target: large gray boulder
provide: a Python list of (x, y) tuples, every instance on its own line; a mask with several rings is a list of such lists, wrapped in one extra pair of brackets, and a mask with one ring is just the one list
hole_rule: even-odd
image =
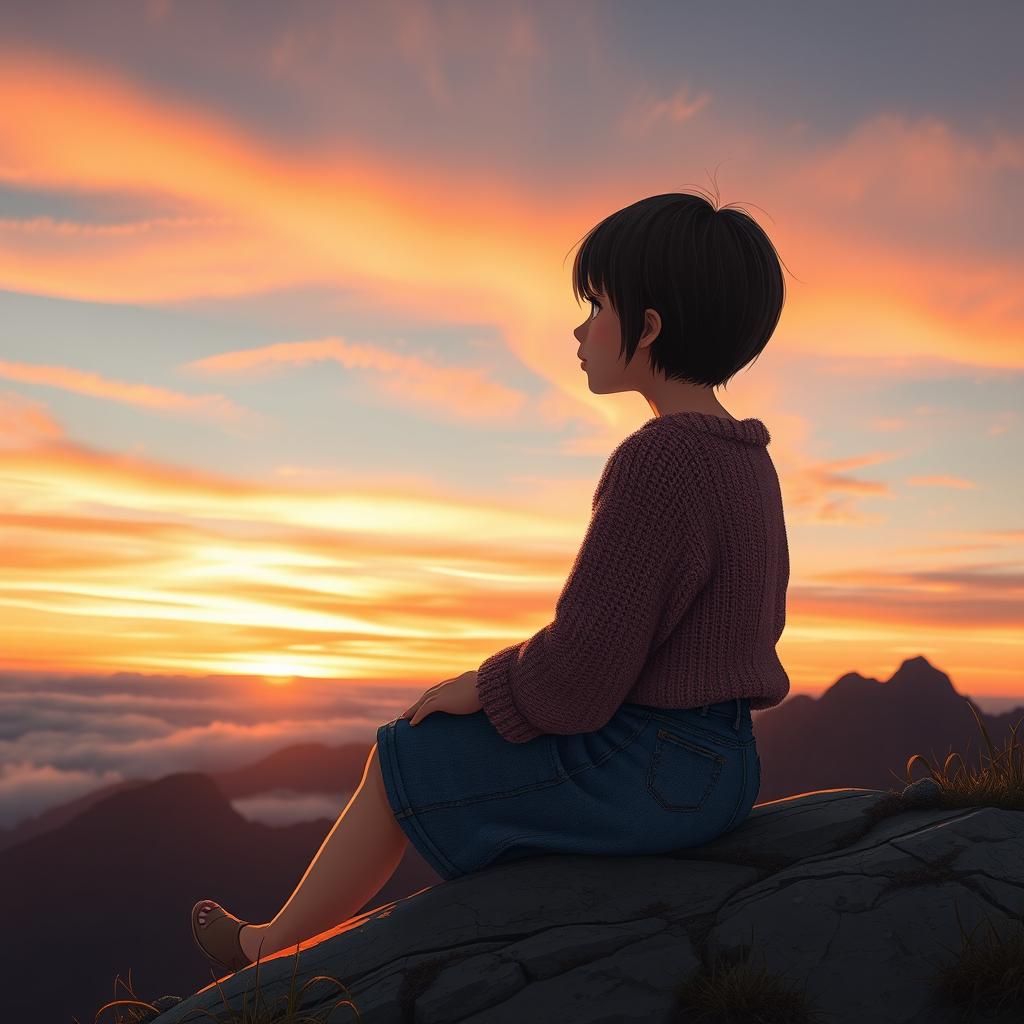
[[(828, 1024), (952, 1023), (963, 1018), (938, 985), (938, 966), (952, 963), (963, 944), (961, 929), (988, 932), (987, 917), (1001, 934), (1012, 932), (1024, 912), (1024, 813), (992, 807), (944, 808), (937, 806), (934, 784), (928, 779), (900, 795), (862, 789), (825, 790), (760, 804), (740, 827), (712, 844), (659, 856), (629, 858), (552, 855), (508, 863), (429, 888), (350, 920), (299, 951), (295, 989), (317, 974), (337, 977), (347, 986), (365, 1024), (390, 1022), (495, 1024), (684, 1021), (692, 1018), (676, 990), (704, 966), (744, 959), (775, 974)], [(251, 1008), (256, 980), (255, 965), (213, 983), (154, 1019), (159, 1024), (207, 1020), (197, 1008), (224, 1014), (223, 998), (240, 1015), (244, 992)], [(297, 961), (292, 949), (259, 964), (261, 1003), (283, 1007)], [(298, 1008), (327, 1018), (327, 1009), (345, 994), (321, 980), (308, 988)], [(356, 1020), (350, 1009), (338, 1008), (328, 1021)]]

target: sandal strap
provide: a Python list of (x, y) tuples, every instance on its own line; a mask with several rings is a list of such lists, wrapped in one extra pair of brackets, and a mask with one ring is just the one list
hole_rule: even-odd
[[(233, 971), (250, 963), (241, 946), (240, 937), (241, 930), (248, 922), (238, 919), (233, 915), (228, 914), (220, 905), (208, 900), (198, 912), (206, 913), (207, 921), (196, 934), (197, 940), (207, 956)], [(232, 940), (228, 939), (227, 925), (217, 924), (223, 919), (229, 920), (232, 925), (236, 925)], [(213, 908), (205, 911), (204, 906)], [(230, 950), (225, 947), (231, 942)], [(211, 933), (210, 928), (218, 930)]]

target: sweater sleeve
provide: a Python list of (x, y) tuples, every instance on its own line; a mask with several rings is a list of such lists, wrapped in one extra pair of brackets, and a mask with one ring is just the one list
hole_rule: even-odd
[(660, 449), (648, 435), (632, 434), (611, 454), (594, 495), (592, 517), (573, 566), (558, 599), (553, 621), (527, 640), (501, 650), (478, 666), (477, 688), (482, 708), (504, 739), (520, 744), (546, 733), (565, 734), (594, 731), (609, 721), (634, 685), (652, 649), (661, 613), (674, 592), (673, 611), (679, 615), (707, 579), (708, 549), (705, 531), (694, 523), (695, 510), (704, 507), (694, 489), (694, 476), (685, 453)]

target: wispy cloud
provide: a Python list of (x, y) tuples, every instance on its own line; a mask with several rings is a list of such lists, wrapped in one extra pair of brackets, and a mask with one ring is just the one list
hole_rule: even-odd
[(0, 392), (0, 448), (29, 447), (58, 440), (65, 436), (65, 432), (61, 424), (49, 413), (44, 404), (14, 392)]
[[(235, 374), (289, 367), (300, 367), (319, 362), (334, 362), (350, 370), (364, 371), (374, 374), (377, 387), (403, 403), (442, 410), (450, 417), (480, 422), (492, 418), (508, 421), (523, 408), (526, 400), (521, 393), (489, 380), (483, 371), (470, 367), (432, 365), (418, 356), (394, 353), (375, 345), (349, 343), (341, 338), (330, 338), (278, 343), (265, 346), (221, 353), (186, 364), (185, 369), (209, 373)], [(454, 395), (459, 395), (457, 403), (451, 399)]]
[[(34, 446), (0, 450), (0, 475), (6, 495), (0, 526), (8, 552), (0, 585), (0, 644), (7, 667), (51, 667), (356, 678), (402, 678), (429, 672), (446, 679), (460, 665), (471, 667), (509, 643), (524, 639), (548, 622), (585, 528), (590, 482), (583, 483), (545, 512), (526, 488), (512, 500), (490, 501), (403, 482), (265, 483), (183, 468), (135, 456), (111, 455), (52, 437), (45, 430)], [(833, 590), (801, 584), (796, 569), (788, 606), (796, 642), (827, 627), (831, 648), (847, 644), (851, 660), (871, 623), (884, 638), (910, 629), (917, 638), (934, 625), (938, 644), (955, 631), (961, 656), (979, 657), (972, 644), (1013, 636), (1019, 602), (1002, 575), (958, 569), (940, 591), (934, 586), (935, 555), (920, 555), (933, 569), (873, 572)], [(803, 501), (822, 522), (864, 523), (852, 508), (829, 510), (836, 496), (887, 496), (885, 483), (851, 477), (851, 470), (894, 458), (890, 452), (831, 461), (788, 486), (807, 486)], [(881, 537), (872, 538), (872, 560), (879, 565), (916, 558), (898, 536), (887, 550)], [(959, 546), (989, 545), (997, 560), (1014, 540), (965, 529)], [(802, 558), (799, 546), (792, 550), (795, 567)], [(827, 570), (805, 568), (808, 579)]]
[(58, 220), (45, 216), (24, 219), (0, 218), (0, 231), (37, 240), (45, 239), (65, 242), (72, 237), (95, 237), (134, 236), (152, 234), (162, 229), (187, 229), (199, 227), (229, 225), (233, 221), (224, 217), (155, 217), (120, 223), (86, 223), (67, 220)]
[[(526, 491), (514, 501), (485, 501), (403, 481), (338, 481), (321, 485), (257, 482), (162, 463), (135, 455), (111, 455), (45, 435), (31, 443), (0, 451), (0, 474), (6, 496), (0, 526), (9, 551), (0, 585), (0, 642), (8, 665), (54, 666), (51, 629), (60, 630), (60, 664), (202, 670), (243, 673), (370, 676), (446, 670), (466, 659), (466, 638), (474, 638), (482, 659), (511, 635), (541, 627), (582, 532), (581, 517), (539, 512)], [(564, 541), (562, 553), (531, 551), (539, 539)], [(587, 483), (577, 488), (581, 513), (590, 497)]]
[(17, 363), (0, 360), (0, 378), (27, 383), (38, 384), (158, 411), (197, 415), (217, 419), (235, 421), (249, 417), (249, 412), (222, 395), (191, 396), (153, 385), (128, 382), (107, 378), (95, 373), (64, 366)]
[(638, 97), (619, 117), (618, 130), (623, 137), (633, 138), (647, 134), (663, 121), (671, 125), (679, 125), (695, 117), (711, 103), (712, 96), (705, 89), (695, 96), (692, 88), (680, 87), (670, 96), (663, 98), (654, 97), (647, 93)]
[(970, 490), (978, 488), (978, 484), (972, 481), (946, 474), (924, 476), (910, 476), (905, 481), (908, 486), (923, 487), (944, 487), (962, 490)]
[[(145, 229), (93, 230), (64, 222), (48, 246), (42, 222), (34, 217), (37, 245), (25, 245), (25, 230), (8, 219), (0, 234), (5, 251), (0, 287), (98, 301), (159, 302), (206, 296), (235, 296), (303, 285), (343, 282), (369, 305), (414, 312), (421, 321), (502, 322), (508, 345), (528, 367), (560, 384), (575, 383), (569, 342), (564, 365), (550, 358), (550, 334), (573, 326), (568, 281), (554, 260), (600, 217), (622, 204), (622, 183), (606, 182), (584, 201), (571, 195), (553, 200), (514, 183), (450, 167), (440, 174), (375, 157), (371, 144), (347, 153), (283, 150), (226, 118), (173, 100), (113, 71), (55, 56), (6, 50), (0, 63), (0, 85), (10, 110), (0, 130), (0, 179), (21, 186), (173, 196), (187, 211), (177, 218), (142, 218)], [(1020, 366), (1024, 310), (1016, 297), (1019, 266), (965, 237), (937, 247), (933, 240), (936, 204), (958, 204), (963, 225), (998, 215), (999, 179), (1024, 167), (1024, 141), (1008, 133), (966, 137), (946, 121), (881, 114), (866, 119), (835, 140), (790, 139), (776, 162), (759, 170), (758, 196), (778, 196), (769, 209), (786, 227), (775, 235), (781, 251), (803, 290), (790, 305), (778, 343), (795, 352), (849, 352), (874, 359), (905, 355), (907, 376), (921, 358), (941, 358), (975, 365)], [(708, 101), (705, 89), (680, 89), (667, 100), (649, 101), (647, 117), (690, 118)], [(421, 42), (423, 66), (439, 97), (446, 94), (429, 39)], [(748, 147), (765, 128), (753, 122), (736, 130)], [(956, 248), (972, 247), (969, 261)]]

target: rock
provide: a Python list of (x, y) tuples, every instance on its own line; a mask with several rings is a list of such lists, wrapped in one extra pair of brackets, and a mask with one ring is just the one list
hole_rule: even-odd
[(901, 795), (909, 804), (930, 804), (939, 799), (942, 791), (940, 786), (931, 776), (919, 780), (903, 789)]
[[(150, 1024), (157, 1019), (157, 1016), (174, 1007), (178, 1004), (182, 1002), (182, 997), (173, 995), (165, 995), (149, 1001), (154, 1008), (156, 1012), (148, 1010), (141, 1011), (142, 1015), (138, 1020), (138, 1024)], [(136, 1013), (140, 1013), (140, 1008), (133, 1008)]]
[[(740, 827), (711, 844), (651, 857), (624, 858), (553, 855), (507, 862), (385, 904), (309, 941), (299, 951), (295, 991), (315, 975), (333, 975), (346, 985), (364, 1024), (416, 1020), (417, 1024), (555, 1022), (579, 1024), (692, 1019), (677, 995), (679, 985), (709, 964), (734, 961), (750, 951), (753, 968), (766, 967), (786, 989), (806, 993), (807, 1009), (834, 1024), (950, 1023), (962, 1019), (959, 1008), (945, 1001), (936, 979), (939, 965), (951, 964), (963, 944), (960, 928), (987, 933), (986, 916), (1002, 935), (1024, 914), (1024, 813), (991, 807), (918, 807), (916, 800), (930, 791), (916, 782), (909, 798), (876, 790), (844, 789), (818, 791), (758, 805)], [(295, 964), (294, 947), (259, 963), (260, 996), (272, 1009), (284, 1005)], [(225, 1011), (220, 990), (212, 983), (153, 1020), (171, 1024)], [(222, 993), (235, 1013), (255, 998), (255, 965), (222, 979)], [(321, 980), (308, 988), (297, 1010), (322, 1017), (345, 993)]]

